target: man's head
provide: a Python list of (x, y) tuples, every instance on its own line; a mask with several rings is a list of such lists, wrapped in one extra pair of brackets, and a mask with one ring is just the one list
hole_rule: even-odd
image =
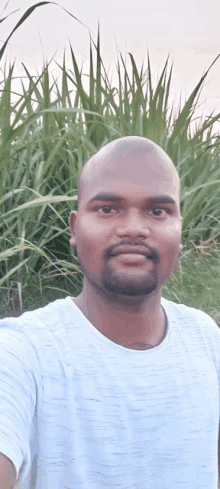
[[(77, 248), (77, 257), (86, 280), (101, 293), (109, 294), (113, 297), (143, 298), (153, 293), (159, 293), (163, 284), (168, 278), (172, 272), (181, 249), (182, 218), (180, 214), (180, 181), (176, 168), (168, 156), (158, 145), (143, 137), (131, 136), (116, 140), (106, 145), (85, 163), (78, 182), (78, 211), (71, 211), (69, 222), (71, 230), (71, 238), (70, 243)], [(140, 264), (124, 263), (113, 255), (119, 245), (144, 246), (153, 259)], [(96, 195), (101, 193), (116, 196), (121, 200), (110, 200), (106, 197), (97, 200), (93, 200)], [(173, 203), (158, 201), (163, 196), (169, 198)]]

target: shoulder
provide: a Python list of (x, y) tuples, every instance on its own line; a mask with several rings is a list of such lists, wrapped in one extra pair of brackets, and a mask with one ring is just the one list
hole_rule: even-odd
[(59, 333), (65, 322), (64, 314), (65, 308), (65, 299), (55, 301), (41, 308), (32, 311), (24, 312), (20, 317), (8, 317), (0, 320), (0, 346), (1, 352), (4, 350), (10, 352), (14, 355), (23, 357), (27, 360), (29, 359), (31, 363), (34, 361), (34, 353), (38, 356), (39, 351), (47, 351), (47, 345), (53, 344), (55, 340), (54, 339)]
[(175, 323), (178, 330), (184, 331), (187, 335), (189, 341), (193, 341), (198, 342), (210, 351), (215, 352), (216, 361), (220, 356), (220, 328), (211, 315), (208, 314), (202, 310), (182, 304), (177, 303), (167, 300), (163, 298), (161, 302), (165, 308), (168, 316)]
[(199, 322), (202, 326), (211, 326), (212, 330), (220, 332), (220, 328), (214, 320), (211, 315), (208, 314), (204, 311), (200, 309), (195, 308), (182, 303), (178, 303), (162, 298), (160, 303), (171, 313), (176, 316), (176, 319), (183, 321), (187, 320), (192, 320), (197, 323)]
[(31, 311), (27, 311), (23, 312), (20, 316), (16, 317), (7, 317), (3, 319), (0, 319), (0, 330), (3, 328), (11, 329), (22, 331), (29, 330), (29, 328), (33, 329), (37, 326), (41, 328), (43, 324), (49, 327), (54, 324), (59, 317), (62, 316), (63, 312), (67, 309), (68, 303), (70, 298), (68, 297), (65, 299), (58, 299), (52, 302), (41, 308), (36, 309)]

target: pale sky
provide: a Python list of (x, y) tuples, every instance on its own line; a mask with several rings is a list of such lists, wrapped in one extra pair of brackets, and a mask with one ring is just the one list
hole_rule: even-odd
[[(147, 48), (149, 52), (152, 68), (156, 79), (162, 68), (170, 52), (170, 67), (173, 60), (172, 94), (177, 106), (182, 91), (183, 100), (193, 90), (202, 75), (220, 52), (220, 31), (219, 27), (220, 11), (220, 0), (93, 0), (79, 0), (75, 2), (71, 0), (58, 0), (58, 4), (68, 10), (92, 31), (94, 40), (96, 43), (99, 20), (100, 25), (101, 55), (106, 69), (111, 65), (110, 74), (113, 73), (117, 57), (116, 42), (123, 56), (130, 50), (139, 68), (145, 59), (144, 66), (147, 67)], [(37, 8), (19, 29), (12, 36), (1, 64), (2, 70), (6, 58), (13, 61), (16, 56), (16, 67), (22, 74), (21, 61), (35, 74), (35, 66), (40, 70), (43, 63), (43, 53), (49, 60), (56, 52), (55, 60), (61, 63), (65, 46), (67, 57), (67, 68), (71, 67), (68, 43), (69, 38), (80, 66), (84, 59), (83, 72), (88, 73), (89, 64), (85, 61), (89, 58), (89, 37), (88, 30), (65, 12), (61, 7), (51, 4)], [(207, 101), (200, 109), (208, 115), (216, 108), (215, 113), (220, 112), (220, 57), (207, 76), (206, 84), (201, 95), (200, 102)], [(0, 0), (0, 13), (2, 18), (14, 10), (21, 9), (1, 24), (0, 36), (1, 44), (7, 37), (27, 8), (40, 0), (9, 0), (7, 7), (3, 10), (8, 0)], [(127, 67), (130, 62), (127, 55)]]

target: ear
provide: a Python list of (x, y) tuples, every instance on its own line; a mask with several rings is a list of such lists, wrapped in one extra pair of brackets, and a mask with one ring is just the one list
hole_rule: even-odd
[[(182, 251), (183, 247), (183, 246), (180, 242), (179, 248), (179, 252)], [(181, 228), (182, 226), (183, 218), (184, 217), (180, 216), (181, 222)]]
[(74, 246), (76, 245), (75, 232), (77, 217), (78, 212), (76, 211), (71, 211), (70, 213), (69, 220), (69, 224), (71, 231), (71, 233), (70, 244)]

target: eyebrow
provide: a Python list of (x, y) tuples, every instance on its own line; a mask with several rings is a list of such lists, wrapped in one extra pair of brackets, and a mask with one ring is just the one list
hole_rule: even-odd
[[(119, 195), (103, 193), (98, 193), (87, 203), (89, 204), (96, 201), (97, 201), (118, 202), (124, 200), (122, 196), (121, 198)], [(176, 206), (177, 205), (175, 201), (172, 197), (165, 195), (161, 195), (163, 196), (154, 196), (150, 198), (146, 199), (147, 200), (151, 203), (160, 203), (171, 204)]]

